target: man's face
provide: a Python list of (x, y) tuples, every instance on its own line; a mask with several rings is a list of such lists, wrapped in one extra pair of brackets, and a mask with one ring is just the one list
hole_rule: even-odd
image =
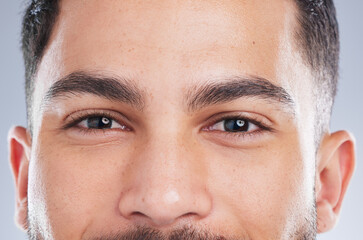
[[(314, 121), (311, 77), (295, 46), (296, 11), (292, 1), (277, 0), (233, 1), (79, 1), (63, 0), (60, 14), (36, 76), (33, 115), (34, 128), (29, 169), (28, 207), (30, 234), (41, 239), (118, 239), (123, 234), (138, 230), (157, 238), (184, 235), (181, 239), (199, 239), (208, 238), (202, 233), (229, 239), (315, 239), (314, 181), (315, 171)], [(130, 234), (124, 239), (133, 239)]]

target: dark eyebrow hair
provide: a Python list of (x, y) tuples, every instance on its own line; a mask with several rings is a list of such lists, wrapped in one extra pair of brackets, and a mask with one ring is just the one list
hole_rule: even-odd
[(131, 105), (138, 109), (142, 109), (144, 105), (144, 100), (141, 91), (129, 80), (125, 78), (110, 76), (105, 76), (101, 74), (84, 72), (80, 71), (78, 72), (74, 72), (62, 78), (54, 83), (49, 89), (44, 97), (43, 102), (48, 102), (59, 97), (66, 97), (70, 95), (76, 95), (80, 93), (92, 94), (107, 99), (123, 102)]
[[(293, 99), (284, 88), (275, 85), (263, 78), (259, 77), (248, 77), (232, 76), (234, 77), (224, 78), (228, 80), (218, 80), (210, 81), (201, 85), (190, 88), (185, 97), (185, 101), (189, 112), (193, 112), (211, 105), (220, 104), (233, 101), (243, 97), (253, 97), (262, 99), (285, 105), (292, 109), (295, 105)], [(80, 94), (80, 93), (91, 94), (107, 99), (126, 103), (140, 110), (144, 109), (145, 101), (142, 92), (132, 81), (126, 78), (117, 76), (112, 76), (90, 72), (78, 71), (67, 75), (54, 83), (47, 92), (43, 100), (43, 104), (49, 102), (56, 98)]]
[(191, 112), (196, 111), (205, 107), (212, 105), (226, 103), (244, 97), (249, 97), (258, 98), (273, 102), (280, 104), (286, 105), (293, 110), (295, 104), (292, 98), (284, 88), (280, 87), (261, 77), (246, 77), (234, 76), (224, 80), (212, 81), (202, 86), (198, 86), (189, 91), (186, 96), (187, 109)]

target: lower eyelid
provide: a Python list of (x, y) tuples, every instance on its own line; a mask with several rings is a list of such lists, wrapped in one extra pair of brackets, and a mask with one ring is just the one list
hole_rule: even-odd
[(206, 133), (205, 137), (211, 141), (219, 145), (227, 147), (238, 148), (245, 148), (256, 147), (256, 144), (266, 140), (267, 135), (265, 135), (265, 131), (263, 130), (255, 130), (257, 131), (247, 132), (233, 132), (215, 131), (210, 133)]

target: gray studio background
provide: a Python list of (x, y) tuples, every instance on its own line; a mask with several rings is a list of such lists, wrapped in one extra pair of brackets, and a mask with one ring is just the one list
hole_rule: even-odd
[[(341, 60), (340, 71), (341, 75), (338, 94), (333, 112), (332, 125), (332, 130), (347, 129), (355, 134), (357, 142), (357, 167), (356, 172), (345, 199), (340, 220), (337, 226), (333, 231), (319, 236), (318, 240), (363, 240), (362, 232), (363, 226), (363, 167), (361, 155), (363, 148), (363, 48), (363, 0), (336, 0), (336, 5), (341, 35)], [(0, 240), (24, 240), (26, 235), (16, 228), (13, 220), (14, 210), (14, 185), (8, 162), (7, 137), (7, 131), (11, 125), (25, 125), (25, 105), (23, 85), (23, 78), (24, 74), (22, 58), (20, 50), (20, 33), (22, 5), (23, 0), (0, 0), (0, 70), (0, 152)]]

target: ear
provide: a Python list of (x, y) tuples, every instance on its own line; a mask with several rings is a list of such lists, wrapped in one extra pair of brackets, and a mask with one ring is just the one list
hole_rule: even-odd
[(9, 157), (10, 163), (14, 178), (16, 190), (16, 205), (15, 220), (19, 228), (23, 229), (25, 231), (27, 228), (27, 198), (28, 178), (29, 156), (30, 156), (31, 144), (30, 136), (25, 128), (17, 126), (10, 129), (8, 134), (9, 152)]
[(354, 147), (355, 145), (353, 136), (345, 131), (339, 131), (325, 136), (322, 141), (319, 149), (317, 161), (316, 197), (317, 209), (317, 227), (319, 233), (325, 232), (333, 228), (337, 222), (344, 196), (355, 168), (355, 152)]

